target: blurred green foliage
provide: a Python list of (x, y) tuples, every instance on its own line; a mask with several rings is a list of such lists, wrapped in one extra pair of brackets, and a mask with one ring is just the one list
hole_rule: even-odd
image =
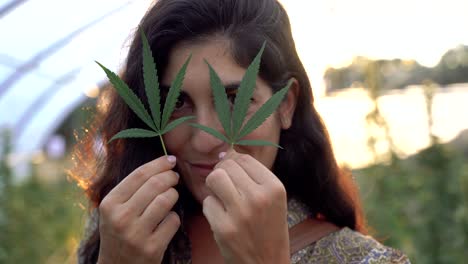
[(0, 163), (0, 263), (76, 263), (75, 252), (81, 236), (85, 217), (85, 211), (80, 203), (83, 199), (82, 191), (73, 183), (67, 180), (65, 173), (56, 180), (48, 181), (40, 180), (36, 172), (39, 167), (33, 166), (32, 175), (25, 180), (20, 182), (14, 181), (12, 171), (9, 167), (7, 160), (8, 147), (5, 143), (2, 153)]
[[(368, 145), (375, 158), (375, 164), (364, 169), (354, 171), (361, 193), (368, 222), (371, 228), (371, 234), (386, 245), (400, 249), (407, 254), (414, 263), (464, 263), (468, 258), (468, 141), (461, 136), (449, 144), (440, 144), (432, 131), (433, 120), (432, 113), (432, 107), (435, 84), (429, 81), (424, 82), (424, 93), (429, 131), (427, 136), (430, 140), (430, 146), (417, 154), (404, 159), (398, 158), (395, 147), (390, 136), (388, 124), (381, 114), (377, 100), (382, 90), (377, 62), (370, 62), (366, 67), (366, 87), (370, 98), (373, 102), (373, 108), (366, 118), (370, 130)], [(388, 147), (388, 153), (378, 153), (374, 150), (379, 140), (385, 140)], [(376, 127), (380, 128), (380, 135), (375, 135)]]
[(355, 57), (351, 65), (340, 68), (327, 68), (324, 78), (327, 84), (326, 91), (330, 92), (354, 86), (360, 86), (366, 83), (367, 75), (367, 67), (369, 63), (375, 63), (378, 71), (380, 85), (383, 90), (394, 89), (402, 89), (409, 85), (418, 85), (429, 79), (443, 86), (456, 83), (464, 83), (468, 82), (468, 46), (461, 45), (453, 49), (447, 51), (436, 66), (431, 68), (423, 66), (413, 60), (403, 60), (399, 59), (387, 60), (373, 60), (363, 57)]
[(393, 157), (390, 165), (376, 165), (354, 172), (359, 184), (363, 201), (369, 224), (374, 231), (372, 235), (381, 240), (384, 244), (400, 249), (406, 253), (414, 263), (463, 263), (468, 257), (468, 157), (446, 145), (435, 144), (412, 157), (404, 160)]

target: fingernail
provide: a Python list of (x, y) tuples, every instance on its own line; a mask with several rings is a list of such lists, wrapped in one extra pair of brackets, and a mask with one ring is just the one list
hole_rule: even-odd
[(219, 156), (219, 159), (223, 159), (225, 157), (226, 153), (227, 152), (220, 152), (218, 156)]
[(176, 157), (172, 155), (168, 155), (170, 156), (167, 156), (167, 160), (171, 163), (175, 163), (176, 161)]
[(180, 177), (180, 176), (178, 172), (175, 172), (175, 174), (176, 174), (179, 179)]

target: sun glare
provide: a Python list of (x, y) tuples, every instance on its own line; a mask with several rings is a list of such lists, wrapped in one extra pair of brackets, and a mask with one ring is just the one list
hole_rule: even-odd
[(323, 73), (328, 66), (341, 67), (351, 63), (354, 56), (365, 56), (370, 58), (389, 59), (397, 58), (415, 60), (426, 66), (435, 66), (444, 52), (461, 44), (468, 44), (468, 32), (465, 27), (468, 23), (468, 17), (465, 12), (468, 8), (468, 1), (456, 0), (438, 1), (402, 0), (386, 1), (364, 0), (332, 0), (324, 1), (280, 0), (290, 16), (293, 33), (298, 51), (309, 74), (316, 97), (324, 95)]
[[(357, 55), (373, 59), (402, 59), (404, 63), (413, 64), (414, 60), (426, 67), (434, 67), (445, 52), (462, 44), (468, 45), (468, 32), (466, 28), (468, 17), (465, 13), (468, 8), (468, 1), (458, 0), (437, 1), (405, 0), (382, 1), (378, 0), (330, 0), (326, 1), (280, 0), (289, 15), (297, 50), (309, 76), (318, 109), (329, 129), (337, 157), (340, 163), (355, 167), (362, 167), (369, 163), (370, 157), (366, 144), (365, 117), (369, 110), (370, 101), (365, 92), (352, 92), (342, 93), (336, 98), (325, 97), (325, 84), (323, 78), (325, 71), (328, 67), (340, 68), (349, 65)], [(414, 100), (421, 101), (424, 95), (419, 94), (410, 96), (406, 94), (380, 99), (393, 128), (391, 132), (403, 154), (407, 155), (412, 154), (428, 145), (426, 117), (423, 103), (418, 103), (419, 108), (414, 105)], [(451, 140), (468, 125), (460, 126), (460, 121), (468, 110), (465, 104), (455, 104), (453, 99), (447, 101), (443, 93), (435, 97), (434, 112), (435, 116), (434, 131), (444, 141)], [(463, 91), (458, 95), (451, 97), (466, 98), (468, 92)], [(402, 108), (410, 112), (405, 114), (401, 115)], [(363, 86), (356, 82), (355, 87)], [(439, 129), (443, 125), (447, 129)]]

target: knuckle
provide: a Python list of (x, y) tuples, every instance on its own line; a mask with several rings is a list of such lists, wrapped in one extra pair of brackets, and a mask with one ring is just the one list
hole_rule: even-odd
[(211, 200), (214, 199), (211, 195), (208, 195), (204, 200), (203, 198), (202, 205), (204, 211), (213, 201)]
[(222, 168), (227, 168), (231, 167), (235, 165), (235, 161), (231, 159), (227, 159), (223, 161), (221, 165)]
[(107, 195), (101, 202), (99, 205), (99, 211), (101, 215), (107, 215), (111, 213), (114, 205), (113, 204), (111, 200), (111, 199), (107, 198), (109, 197)]
[(169, 217), (168, 221), (172, 224), (173, 224), (174, 227), (179, 227), (181, 225), (181, 221), (179, 215), (175, 213), (171, 213), (169, 216)]
[(176, 172), (171, 170), (170, 172), (171, 174), (171, 179), (175, 180), (174, 181), (174, 184), (177, 184), (179, 181), (180, 175)]
[(253, 206), (256, 210), (261, 209), (268, 208), (270, 203), (270, 199), (268, 195), (262, 192), (258, 192), (260, 193), (256, 193), (253, 198)]
[(278, 180), (279, 181), (275, 181), (275, 182), (272, 186), (272, 193), (275, 199), (281, 199), (286, 198), (286, 190), (283, 184)]
[(241, 164), (246, 164), (246, 163), (250, 162), (251, 158), (251, 156), (247, 154), (239, 154), (236, 159), (237, 162)]
[(117, 232), (121, 232), (125, 231), (128, 227), (130, 223), (131, 219), (131, 213), (129, 209), (123, 208), (120, 212), (115, 214), (111, 217), (110, 221), (113, 227)]
[(167, 174), (167, 179), (169, 180), (167, 180), (170, 186), (176, 186), (179, 181), (179, 177), (177, 173), (173, 171), (168, 171), (166, 172)]
[(165, 185), (162, 179), (161, 179), (157, 177), (151, 177), (147, 182), (147, 184), (149, 184), (153, 190), (163, 190)]
[(236, 237), (238, 232), (234, 225), (230, 224), (228, 224), (224, 226), (223, 227), (218, 233), (219, 233), (219, 238), (223, 241), (231, 241)]
[(173, 201), (177, 201), (179, 199), (179, 195), (178, 191), (174, 188), (171, 187), (168, 192), (169, 192), (170, 196), (172, 200)]
[(142, 239), (141, 232), (142, 231), (135, 228), (129, 228), (126, 230), (121, 232), (120, 234), (120, 238), (124, 245), (129, 248), (133, 251), (140, 252), (144, 249), (146, 239)]
[(148, 174), (146, 167), (143, 165), (139, 167), (133, 171), (133, 174), (138, 178), (143, 177)]
[(156, 256), (160, 254), (161, 254), (159, 248), (160, 248), (159, 243), (155, 242), (157, 243), (152, 244), (150, 243), (144, 246), (142, 250), (142, 254), (145, 256), (150, 257)]
[(158, 205), (160, 207), (164, 209), (169, 209), (171, 207), (172, 203), (171, 199), (166, 195), (162, 194), (160, 195), (159, 195), (155, 198)]
[(243, 226), (250, 222), (252, 219), (254, 215), (251, 209), (244, 208), (240, 210), (239, 215), (239, 220), (241, 225)]
[(225, 168), (217, 168), (211, 172), (207, 177), (205, 180), (205, 182), (208, 187), (212, 187), (220, 182), (221, 178), (224, 177), (228, 177)]
[(125, 243), (129, 248), (133, 250), (139, 252), (137, 251), (142, 251), (141, 245), (139, 241), (140, 241), (139, 239), (135, 239), (133, 235), (128, 233), (124, 235)]
[(209, 174), (205, 180), (205, 182), (208, 187), (212, 187), (216, 182), (217, 181), (217, 177), (216, 174), (219, 174), (219, 170), (221, 169), (215, 169), (214, 171)]
[(179, 196), (178, 192), (173, 188), (170, 188), (170, 189), (163, 193), (159, 195), (155, 198), (158, 205), (162, 207), (164, 209), (169, 210), (175, 203), (178, 200)]
[(120, 220), (116, 220), (112, 222), (113, 229), (117, 232), (119, 233), (123, 233), (126, 229), (127, 225), (125, 222), (125, 221)]

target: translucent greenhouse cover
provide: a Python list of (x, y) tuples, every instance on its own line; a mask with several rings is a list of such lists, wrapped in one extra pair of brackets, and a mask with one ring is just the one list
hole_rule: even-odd
[(20, 155), (27, 155), (40, 150), (68, 115), (86, 99), (85, 91), (106, 80), (105, 75), (94, 61), (98, 61), (113, 71), (118, 71), (126, 57), (130, 38), (151, 2), (146, 0), (125, 1), (121, 0), (82, 0), (78, 1), (58, 0), (10, 0), (6, 1), (0, 0), (0, 129), (10, 129), (12, 136), (13, 153)]

